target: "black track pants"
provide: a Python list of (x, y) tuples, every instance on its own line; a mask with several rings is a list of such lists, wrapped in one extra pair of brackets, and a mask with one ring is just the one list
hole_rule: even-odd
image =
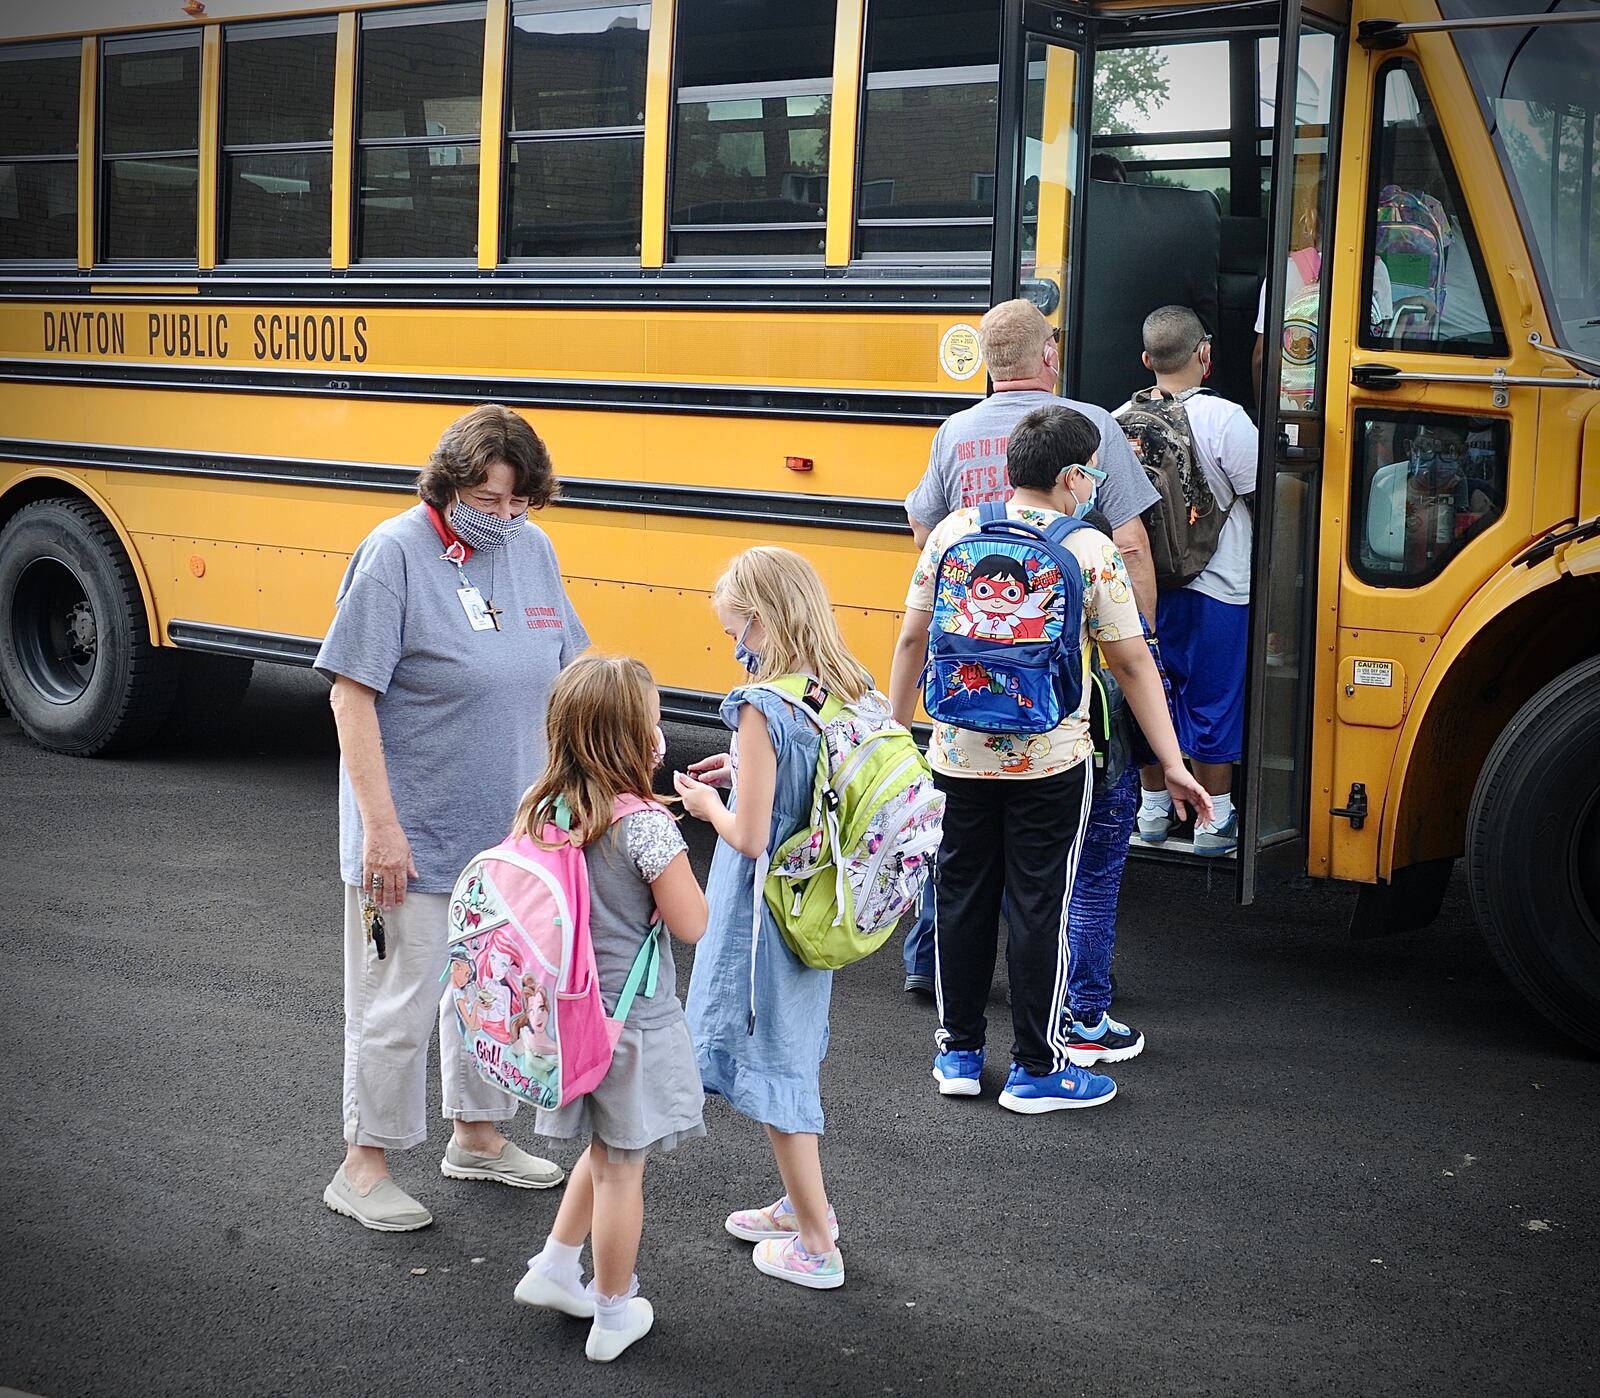
[(993, 979), (1002, 895), (1007, 895), (1010, 932), (1007, 953), (1014, 1035), (1011, 1058), (1033, 1074), (1059, 1071), (1067, 1062), (1062, 1010), (1067, 998), (1069, 959), (1067, 911), (1081, 848), (1088, 807), (1088, 762), (1062, 773), (1032, 780), (934, 777), (947, 799), (934, 887), (937, 1004), (941, 1023), (936, 1037), (941, 1051), (984, 1047), (986, 1027), (985, 1009)]

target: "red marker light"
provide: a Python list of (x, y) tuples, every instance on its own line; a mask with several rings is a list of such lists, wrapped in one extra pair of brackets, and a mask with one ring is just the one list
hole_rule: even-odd
[(786, 467), (791, 471), (800, 472), (811, 472), (814, 468), (813, 458), (790, 455), (785, 458)]

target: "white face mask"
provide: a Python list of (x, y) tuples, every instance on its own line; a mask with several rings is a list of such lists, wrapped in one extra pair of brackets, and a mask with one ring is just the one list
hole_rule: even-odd
[(654, 765), (659, 768), (665, 761), (667, 754), (667, 744), (662, 728), (658, 724), (654, 730), (655, 739), (654, 756)]

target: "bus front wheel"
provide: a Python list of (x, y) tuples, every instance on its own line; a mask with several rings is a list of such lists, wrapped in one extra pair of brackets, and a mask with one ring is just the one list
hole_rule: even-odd
[(21, 508), (0, 533), (0, 692), (23, 730), (44, 748), (71, 755), (94, 756), (134, 747), (155, 735), (172, 707), (175, 677), (171, 659), (153, 644), (137, 579), (114, 528), (93, 506), (79, 498), (38, 500)]
[(1521, 708), (1496, 742), (1479, 776), (1468, 818), (1468, 873), (1475, 912), (1491, 950), (1513, 984), (1558, 1029), (1589, 1048), (1600, 1052), (1600, 656), (1579, 664), (1544, 687)]

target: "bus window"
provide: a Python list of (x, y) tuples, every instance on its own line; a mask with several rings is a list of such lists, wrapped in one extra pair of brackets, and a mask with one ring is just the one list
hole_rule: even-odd
[[(1232, 113), (1231, 108), (1230, 44), (1224, 40), (1108, 49), (1097, 56), (1094, 92), (1094, 149), (1117, 157), (1129, 182), (1209, 190), (1217, 196), (1224, 214), (1231, 212)], [(1255, 146), (1258, 134), (1252, 130), (1239, 133), (1239, 140)]]
[(1365, 294), (1372, 313), (1362, 327), (1361, 342), (1366, 347), (1493, 354), (1505, 353), (1504, 339), (1455, 172), (1415, 65), (1402, 59), (1379, 74), (1372, 189), (1368, 204), (1367, 235), (1370, 253)]
[(330, 247), (335, 23), (331, 18), (226, 27), (225, 33), (222, 182), (222, 255), (224, 259), (327, 259)]
[(1416, 586), (1436, 576), (1464, 545), (1498, 519), (1505, 503), (1509, 429), (1504, 419), (1439, 413), (1362, 411), (1356, 415), (1355, 436), (1359, 451), (1351, 532), (1351, 567), (1361, 579), (1379, 586)]
[(771, 256), (820, 263), (823, 254), (835, 19), (835, 0), (678, 0), (676, 128), (672, 183), (672, 253), (677, 258)]
[(14, 46), (0, 49), (0, 259), (74, 259), (76, 251), (79, 52), (76, 46)]
[(478, 167), (481, 124), (485, 11), (480, 3), (406, 11), (367, 13), (362, 16), (359, 68), (357, 254), (361, 259), (464, 258), (475, 254), (478, 228)]
[(183, 259), (193, 262), (197, 254), (197, 206), (200, 64), (200, 34), (190, 32), (105, 40), (104, 47), (101, 132), (102, 172), (102, 232), (100, 255), (105, 260)]
[(640, 247), (644, 105), (650, 13), (649, 4), (579, 9), (550, 4), (550, 0), (521, 0), (514, 13), (510, 49), (509, 225), (505, 241), (509, 257), (638, 257)]
[(863, 255), (921, 258), (939, 254), (970, 258), (988, 254), (992, 244), (998, 102), (1000, 0), (875, 0), (868, 7), (856, 250)]
[[(1555, 334), (1561, 344), (1591, 356), (1600, 355), (1600, 80), (1600, 27), (1600, 23), (1530, 28), (1511, 27), (1458, 31), (1453, 35), (1485, 111), (1534, 256)], [(1446, 17), (1458, 18), (1521, 13), (1595, 13), (1592, 4), (1541, 0), (1440, 0)]]

